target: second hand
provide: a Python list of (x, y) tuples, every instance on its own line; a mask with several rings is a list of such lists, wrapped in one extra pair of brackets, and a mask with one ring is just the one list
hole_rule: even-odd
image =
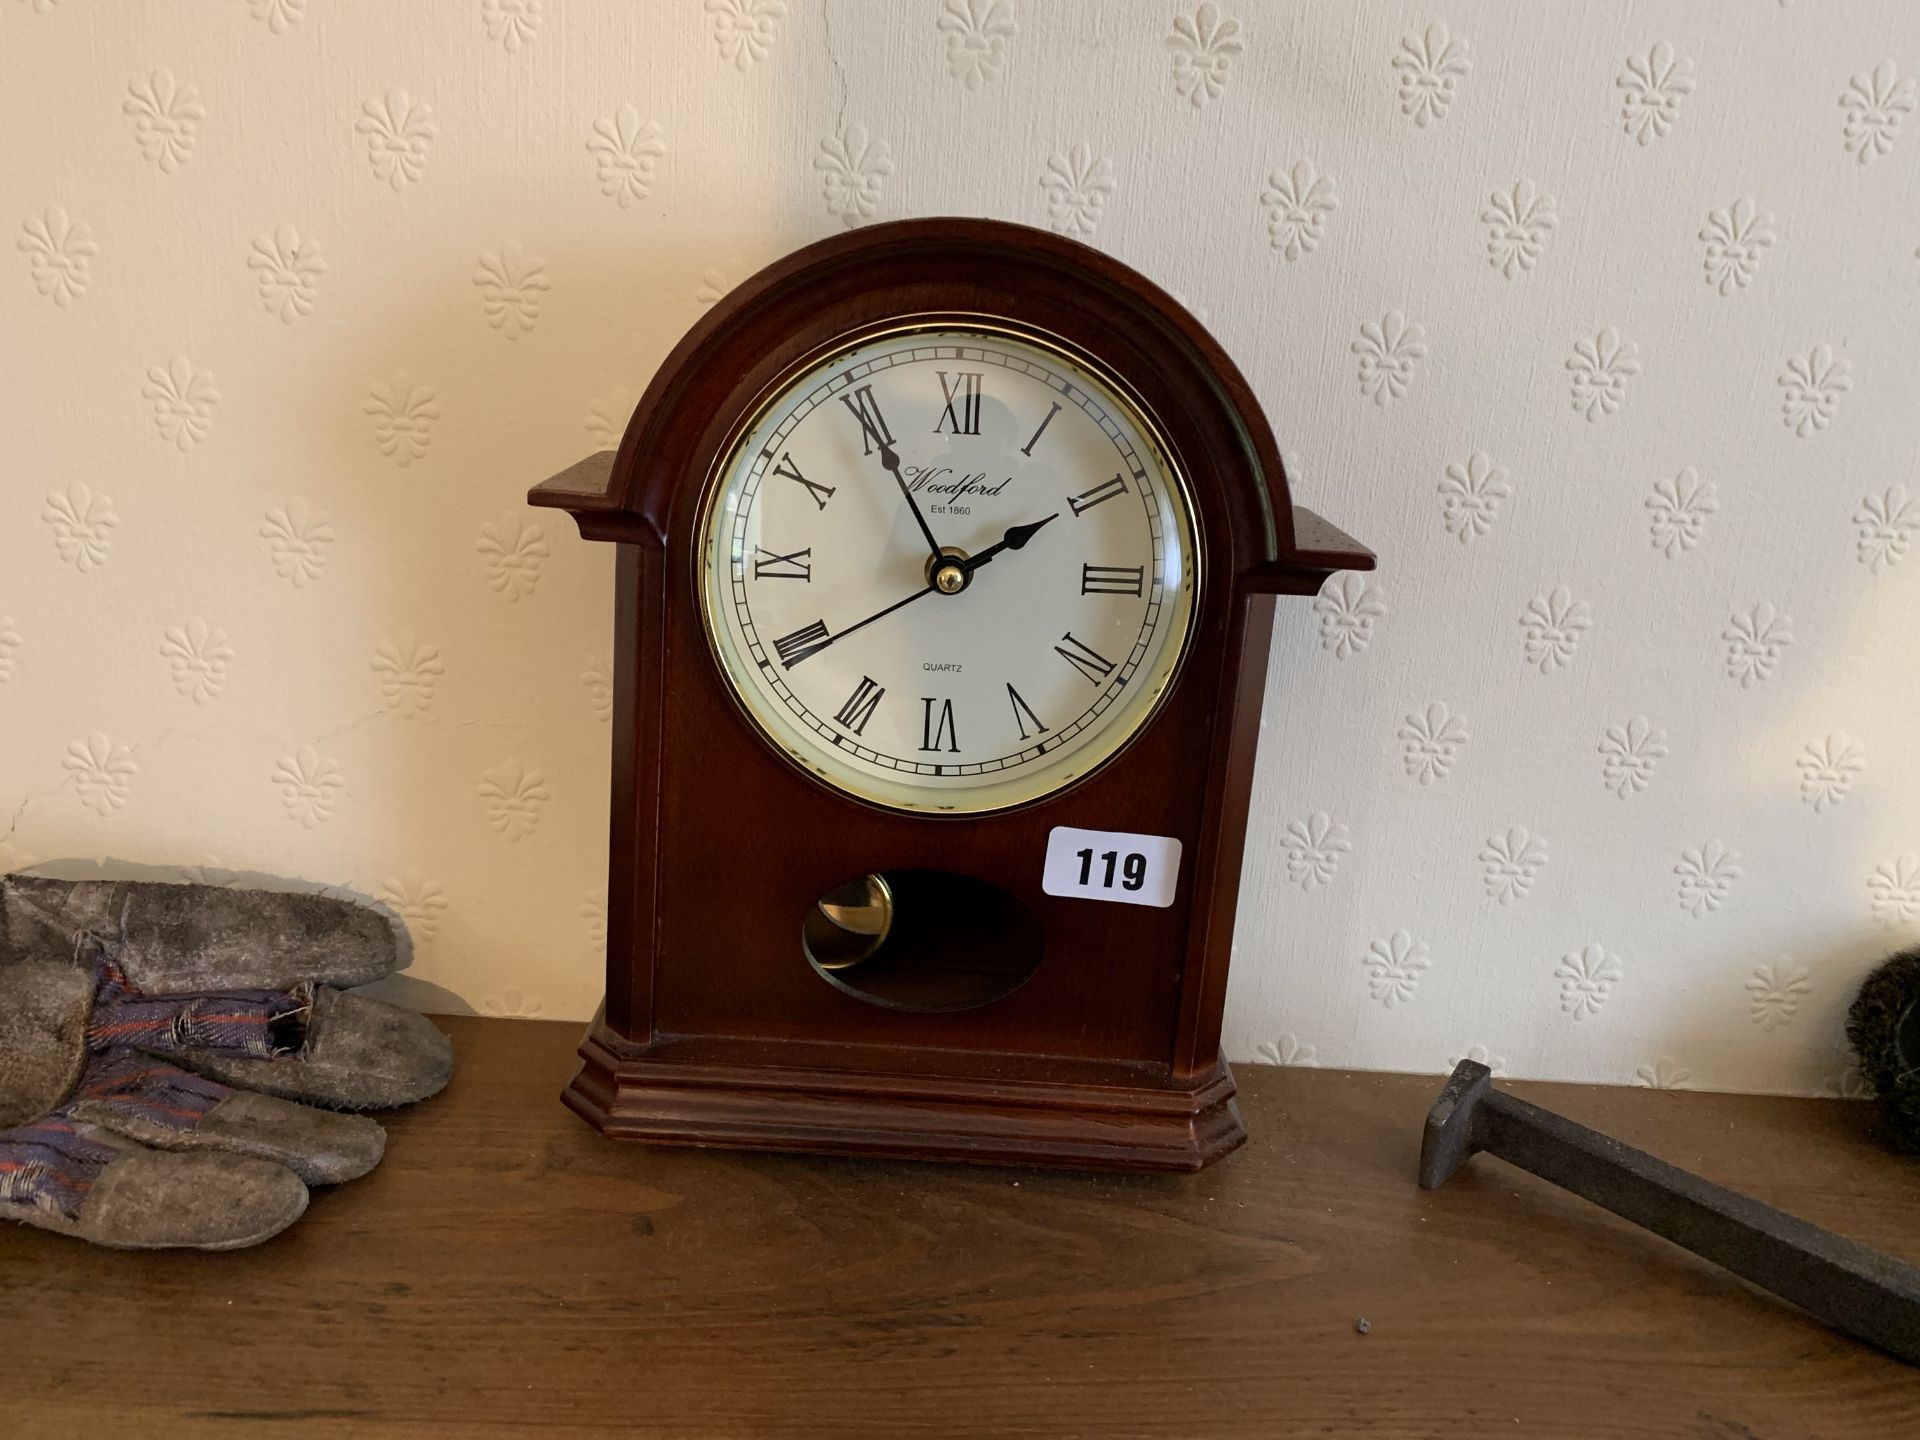
[[(970, 559), (961, 559), (939, 554), (941, 564), (932, 571), (925, 586), (864, 619), (808, 645), (783, 662), (783, 668), (790, 670), (806, 658), (829, 647), (841, 639), (931, 593), (957, 593), (966, 587), (975, 571), (1006, 550), (1023, 548), (1042, 528), (1057, 517), (1057, 512), (1036, 522), (1010, 527), (1001, 540)], [(953, 591), (943, 592), (939, 581), (943, 572), (957, 572), (961, 579)]]

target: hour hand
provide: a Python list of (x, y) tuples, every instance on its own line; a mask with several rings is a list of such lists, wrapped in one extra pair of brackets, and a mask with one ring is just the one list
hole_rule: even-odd
[(1001, 540), (963, 562), (964, 569), (970, 573), (988, 563), (1003, 550), (1023, 548), (1036, 533), (1058, 516), (1057, 512), (1038, 521), (1010, 527)]

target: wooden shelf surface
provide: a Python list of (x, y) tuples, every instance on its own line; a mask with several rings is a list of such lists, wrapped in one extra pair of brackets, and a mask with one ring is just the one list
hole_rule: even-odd
[[(1657, 1239), (1483, 1155), (1432, 1194), (1413, 1184), (1420, 1129), (1438, 1078), (1242, 1067), (1241, 1100), (1252, 1141), (1198, 1177), (1121, 1177), (651, 1148), (602, 1140), (560, 1107), (580, 1026), (452, 1019), (461, 1065), (444, 1097), (390, 1120), (388, 1159), (369, 1179), (317, 1196), (301, 1224), (261, 1249), (224, 1255), (108, 1253), (25, 1227), (0, 1225), (0, 1431), (10, 1435), (570, 1437), (604, 1433), (715, 1440), (767, 1437), (1137, 1437), (1141, 1440), (1486, 1437), (1726, 1440), (1920, 1436), (1920, 1373), (1831, 1332)], [(1920, 1163), (1888, 1154), (1868, 1138), (1869, 1107), (1846, 1103), (1530, 1084), (1515, 1090), (1670, 1160), (1913, 1261), (1920, 1261)]]

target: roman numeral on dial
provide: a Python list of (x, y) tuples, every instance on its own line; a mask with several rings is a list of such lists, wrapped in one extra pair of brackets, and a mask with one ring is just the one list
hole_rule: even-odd
[(1083, 564), (1082, 594), (1105, 594), (1143, 596), (1145, 581), (1144, 567), (1120, 567)]
[(830, 643), (830, 636), (824, 621), (817, 620), (797, 631), (774, 640), (773, 645), (784, 668), (790, 668)]
[(780, 554), (755, 546), (754, 575), (755, 580), (787, 578), (810, 582), (811, 568), (810, 562), (811, 548), (805, 548), (789, 554)]
[(835, 488), (822, 485), (808, 479), (794, 464), (789, 453), (783, 452), (772, 472), (775, 476), (796, 482), (806, 487), (820, 510), (824, 510), (827, 502), (835, 492)]
[(1105, 501), (1127, 493), (1127, 487), (1121, 475), (1117, 473), (1112, 479), (1081, 494), (1069, 498), (1069, 504), (1076, 517)]
[(1054, 647), (1056, 653), (1075, 667), (1092, 683), (1098, 685), (1114, 672), (1115, 664), (1069, 633), (1063, 636), (1063, 643)]
[(937, 371), (946, 405), (935, 426), (934, 433), (978, 435), (983, 374), (978, 372), (957, 372), (951, 385), (946, 371)]
[(863, 676), (857, 688), (833, 718), (836, 722), (857, 735), (862, 735), (867, 724), (885, 693), (885, 688), (877, 685), (871, 677)]
[(1011, 683), (1006, 686), (1008, 696), (1014, 712), (1021, 740), (1026, 742), (1030, 737), (1027, 727), (1028, 722), (1032, 723), (1037, 734), (1046, 734), (1050, 728), (1043, 723)]
[(1031, 459), (1033, 446), (1038, 442), (1054, 415), (1060, 411), (1061, 407), (1058, 402), (1052, 402), (1047, 414), (1042, 420), (1027, 444), (1022, 447), (1022, 454)]
[[(924, 752), (936, 752), (942, 749), (943, 738), (948, 753), (958, 753), (957, 736), (954, 721), (952, 701), (923, 698), (923, 742), (919, 749)], [(935, 705), (941, 707), (936, 715)]]
[(839, 397), (858, 421), (862, 429), (863, 455), (872, 455), (875, 445), (884, 450), (892, 447), (894, 440), (869, 385), (860, 387), (851, 394)]

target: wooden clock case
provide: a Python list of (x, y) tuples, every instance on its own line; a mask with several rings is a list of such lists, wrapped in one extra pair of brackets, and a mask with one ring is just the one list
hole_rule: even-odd
[[(571, 512), (584, 536), (617, 544), (607, 992), (564, 1101), (607, 1135), (661, 1142), (1085, 1167), (1196, 1170), (1246, 1138), (1219, 1039), (1275, 595), (1312, 596), (1333, 570), (1372, 568), (1370, 551), (1291, 501), (1274, 439), (1250, 388), (1216, 341), (1168, 294), (1116, 260), (1061, 236), (1001, 222), (938, 218), (877, 225), (809, 245), (762, 270), (715, 304), (658, 369), (615, 451), (592, 456), (531, 491), (529, 502)], [(983, 316), (1037, 330), (1090, 355), (1129, 387), (1189, 481), (1203, 566), (1189, 650), (1161, 707), (1129, 746), (1076, 786), (1023, 808), (980, 816), (899, 814), (867, 806), (800, 771), (750, 726), (728, 691), (702, 626), (698, 534), (703, 495), (744, 424), (796, 365), (852, 331), (921, 317), (963, 324)], [(801, 924), (820, 895), (872, 871), (950, 871), (995, 883), (1029, 907), (1045, 937), (1039, 967), (1018, 990), (978, 1008), (929, 1015), (878, 1007), (829, 984), (802, 955)], [(1049, 832), (1059, 825), (1177, 837), (1185, 853), (1175, 902), (1165, 910), (1046, 895), (1040, 885)]]

